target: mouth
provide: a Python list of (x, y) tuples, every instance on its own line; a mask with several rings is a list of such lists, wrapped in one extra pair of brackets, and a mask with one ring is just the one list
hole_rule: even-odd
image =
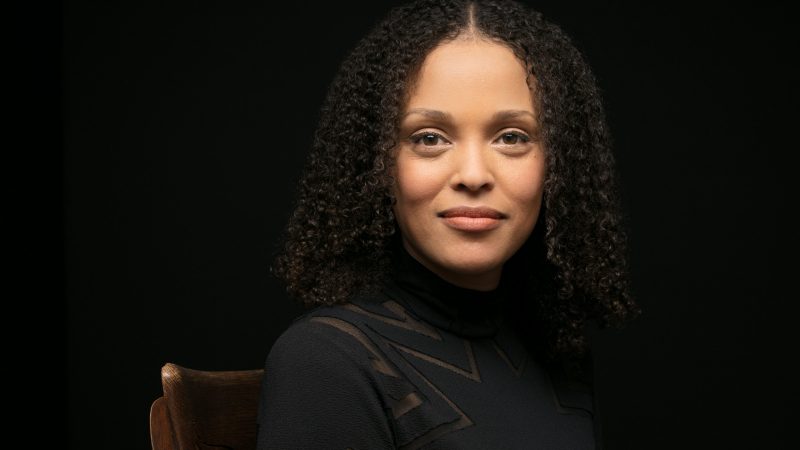
[(451, 208), (438, 213), (438, 217), (449, 218), (456, 217), (477, 218), (503, 219), (507, 216), (494, 209), (486, 207), (471, 207), (461, 206), (459, 207)]
[(462, 206), (451, 208), (437, 213), (437, 216), (443, 219), (445, 223), (452, 228), (462, 231), (475, 232), (487, 231), (496, 228), (500, 225), (502, 220), (506, 219), (507, 215), (488, 207), (471, 207)]

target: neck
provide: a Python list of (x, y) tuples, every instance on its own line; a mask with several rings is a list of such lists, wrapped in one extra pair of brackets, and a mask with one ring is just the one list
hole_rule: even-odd
[(492, 291), (498, 287), (502, 273), (502, 266), (487, 271), (476, 273), (454, 273), (451, 271), (444, 270), (431, 262), (426, 258), (420, 256), (404, 238), (402, 244), (406, 250), (412, 257), (429, 270), (444, 280), (458, 287), (480, 291)]

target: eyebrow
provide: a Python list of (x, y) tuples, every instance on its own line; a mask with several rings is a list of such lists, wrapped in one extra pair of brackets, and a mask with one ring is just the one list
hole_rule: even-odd
[[(401, 118), (402, 119), (412, 114), (419, 114), (436, 120), (453, 122), (453, 117), (450, 113), (442, 111), (423, 108), (414, 108), (405, 113)], [(527, 115), (535, 119), (535, 115), (531, 112), (526, 110), (502, 110), (496, 112), (491, 119), (493, 121), (499, 121), (507, 119), (514, 118), (525, 115)]]

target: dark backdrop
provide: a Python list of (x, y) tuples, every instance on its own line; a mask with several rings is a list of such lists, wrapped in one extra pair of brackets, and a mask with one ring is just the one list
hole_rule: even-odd
[[(68, 316), (68, 421), (70, 446), (83, 449), (148, 449), (148, 410), (161, 391), (159, 369), (166, 361), (204, 370), (260, 369), (273, 341), (299, 311), (266, 270), (291, 206), (295, 183), (309, 146), (323, 96), (344, 55), (394, 2), (291, 2), (278, 6), (265, 2), (218, 2), (214, 5), (168, 2), (93, 2), (70, 0), (63, 4), (62, 74), (64, 279)], [(796, 373), (787, 367), (797, 352), (793, 324), (797, 294), (790, 282), (796, 273), (790, 248), (798, 242), (785, 214), (796, 206), (789, 181), (791, 152), (796, 151), (796, 49), (789, 45), (790, 13), (778, 7), (727, 7), (650, 6), (542, 1), (534, 5), (573, 36), (593, 66), (605, 99), (630, 221), (634, 289), (645, 314), (624, 331), (602, 331), (592, 335), (597, 369), (597, 390), (608, 449), (790, 448), (789, 424), (795, 421)]]

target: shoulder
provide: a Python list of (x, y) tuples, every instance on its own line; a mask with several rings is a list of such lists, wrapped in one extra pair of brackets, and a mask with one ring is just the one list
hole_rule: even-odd
[(410, 338), (441, 339), (435, 329), (411, 317), (401, 306), (390, 299), (379, 296), (357, 297), (346, 303), (332, 306), (319, 306), (298, 317), (279, 337), (273, 345), (266, 360), (264, 377), (275, 385), (298, 386), (304, 382), (334, 384), (345, 386), (362, 385), (364, 392), (370, 391), (389, 404), (413, 390), (403, 370), (404, 364), (398, 357), (392, 342), (407, 342)]
[(342, 304), (317, 306), (295, 319), (274, 344), (272, 352), (279, 353), (291, 353), (297, 349), (302, 349), (312, 352), (335, 350), (346, 353), (352, 353), (354, 347), (370, 347), (370, 339), (366, 335), (371, 335), (374, 330), (389, 326), (407, 328), (417, 323), (408, 316), (406, 309), (393, 300), (380, 293), (357, 296)]
[(350, 302), (339, 305), (315, 307), (294, 320), (284, 332), (280, 335), (271, 348), (267, 360), (266, 369), (273, 372), (282, 368), (307, 368), (311, 366), (338, 371), (349, 370), (368, 364), (374, 351), (372, 340), (367, 336), (365, 326), (370, 316), (364, 314), (364, 307), (377, 302), (360, 300), (355, 303)]
[(272, 373), (288, 366), (328, 366), (332, 368), (343, 367), (340, 363), (345, 359), (349, 359), (353, 352), (353, 344), (347, 335), (328, 324), (326, 320), (314, 314), (318, 308), (295, 319), (285, 331), (279, 336), (270, 349), (267, 359), (267, 370)]
[[(355, 327), (336, 316), (341, 307), (317, 307), (298, 318), (276, 339), (267, 357), (262, 385), (259, 410), (259, 449), (296, 448), (393, 448), (391, 431), (386, 411), (388, 407), (366, 349), (354, 336), (331, 324)], [(309, 434), (308, 423), (314, 424), (314, 433)], [(361, 429), (361, 434), (352, 434), (353, 429)]]

